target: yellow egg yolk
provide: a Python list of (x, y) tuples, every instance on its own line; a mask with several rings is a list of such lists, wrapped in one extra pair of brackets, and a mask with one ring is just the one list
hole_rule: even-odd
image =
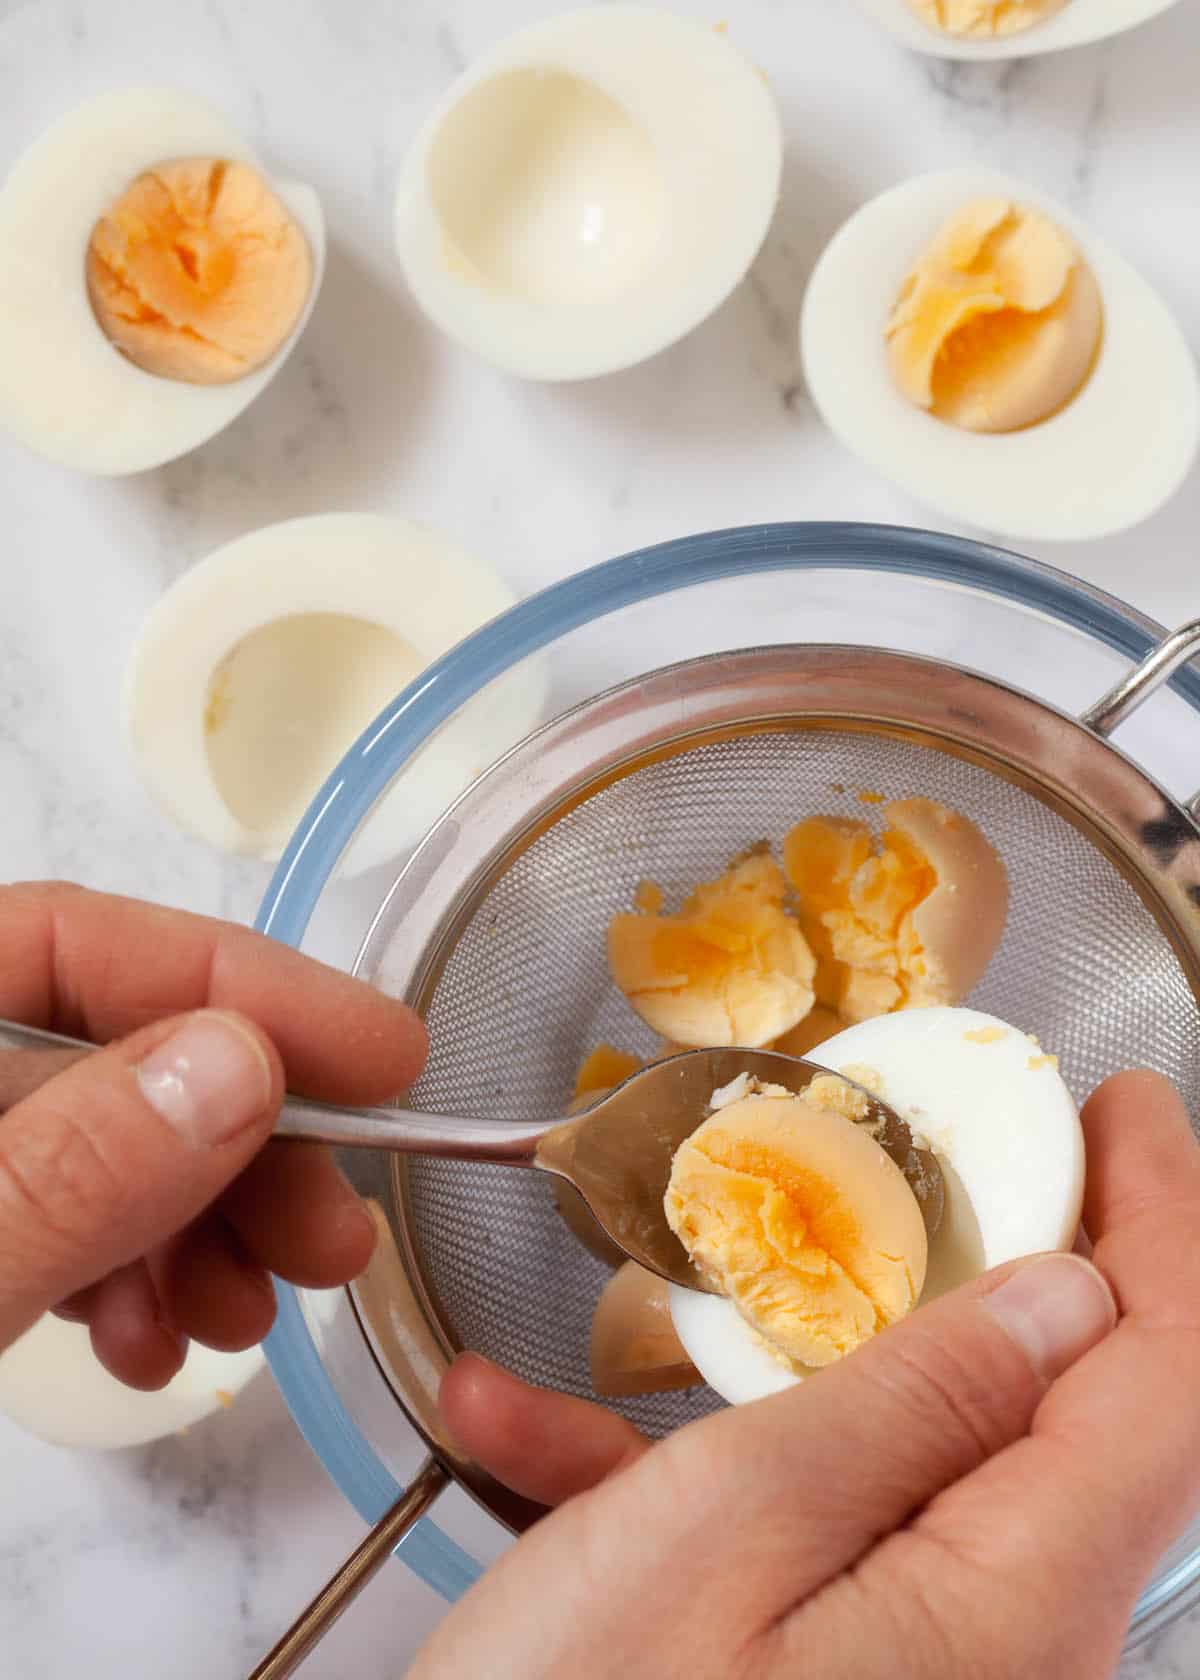
[(643, 1019), (675, 1046), (696, 1047), (727, 1045), (762, 1046), (792, 1028), (812, 1009), (814, 958), (795, 918), (783, 907), (788, 887), (782, 871), (764, 850), (738, 859), (720, 879), (698, 886), (676, 916), (652, 912), (620, 914), (609, 924), (608, 959), (614, 980)]
[(1040, 423), (1058, 411), (1080, 391), (1095, 361), (1102, 330), (1102, 305), (1096, 281), (1070, 239), (1044, 216), (998, 197), (971, 202), (944, 226), (904, 284), (885, 331), (892, 377), (906, 399), (944, 421), (975, 432), (1005, 432)]
[(639, 1058), (606, 1043), (601, 1043), (588, 1056), (580, 1067), (576, 1079), (573, 1098), (606, 1092), (639, 1070), (643, 1064)]
[(303, 311), (312, 283), (312, 257), (304, 234), (262, 178), (245, 163), (191, 158), (166, 162), (138, 177), (98, 221), (92, 233), (86, 260), (87, 287), (96, 319), (110, 341), (135, 364), (152, 374), (197, 385), (234, 382), (267, 362), (288, 338)]
[(877, 848), (867, 825), (846, 819), (814, 817), (797, 824), (787, 835), (783, 847), (785, 869), (800, 902), (800, 922), (817, 959), (815, 991), (820, 1003), (852, 1023), (916, 1003), (945, 1002), (944, 998), (928, 995), (930, 977), (923, 947), (914, 930), (911, 916), (937, 885), (937, 875), (922, 852), (901, 832), (889, 828)]
[(1069, 0), (908, 0), (913, 10), (932, 28), (955, 36), (986, 38), (1015, 34), (1038, 24), (1062, 8)]
[(856, 1120), (816, 1101), (784, 1094), (751, 1095), (717, 1111), (676, 1152), (664, 1204), (668, 1221), (700, 1270), (786, 1361), (805, 1366), (828, 1365), (913, 1309), (920, 1295), (927, 1265), (927, 1239), (919, 1206), (901, 1171)]

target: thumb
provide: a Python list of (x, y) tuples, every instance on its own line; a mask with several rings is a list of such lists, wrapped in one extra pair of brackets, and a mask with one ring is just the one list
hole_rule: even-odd
[[(667, 1441), (678, 1479), (705, 1490), (678, 1518), (683, 1525), (720, 1525), (727, 1548), (737, 1553), (744, 1600), (737, 1611), (749, 1627), (762, 1627), (857, 1562), (881, 1537), (900, 1527), (941, 1491), (1026, 1434), (1050, 1384), (1114, 1328), (1116, 1309), (1108, 1286), (1087, 1260), (1054, 1253), (1008, 1265), (917, 1311), (843, 1360), (778, 1395), (701, 1420)], [(720, 1590), (719, 1580), (690, 1579), (687, 1590), (708, 1595)], [(683, 1551), (693, 1543), (683, 1531), (671, 1539)]]
[(237, 1175), (269, 1137), (283, 1091), (284, 1075), (275, 1047), (250, 1021), (224, 1012), (204, 1010), (156, 1023), (75, 1063), (0, 1116), (0, 1350), (30, 1326), (47, 1307), (139, 1257), (186, 1225)]

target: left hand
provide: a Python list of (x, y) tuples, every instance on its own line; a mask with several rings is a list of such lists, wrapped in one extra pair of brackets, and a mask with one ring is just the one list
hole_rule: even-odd
[(365, 1267), (375, 1242), (372, 1220), (327, 1150), (312, 1145), (268, 1142), (285, 1088), (345, 1105), (381, 1103), (411, 1083), (425, 1059), (425, 1029), (409, 1010), (370, 987), (244, 928), (60, 884), (0, 888), (0, 1017), (62, 1032), (107, 1047), (80, 1058), (58, 1051), (0, 1053), (0, 1351), (48, 1309), (89, 1324), (95, 1353), (112, 1373), (135, 1388), (161, 1388), (183, 1364), (189, 1336), (219, 1350), (245, 1349), (267, 1334), (276, 1311), (270, 1273), (312, 1288), (343, 1284)]

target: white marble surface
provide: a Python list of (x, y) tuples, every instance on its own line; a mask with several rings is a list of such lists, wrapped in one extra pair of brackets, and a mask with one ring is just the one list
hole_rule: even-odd
[[(858, 467), (820, 429), (797, 373), (794, 329), (804, 280), (824, 240), (861, 199), (914, 171), (975, 159), (1013, 171), (1068, 201), (1138, 262), (1200, 345), (1200, 109), (1194, 96), (1200, 15), (1185, 3), (1141, 31), (1094, 48), (1005, 66), (953, 66), (901, 54), (842, 0), (744, 0), (729, 12), (734, 36), (770, 73), (789, 131), (784, 203), (751, 279), (708, 325), (647, 367), (584, 387), (524, 388), (475, 363), (424, 326), (405, 297), (389, 250), (390, 194), (405, 141), (448, 78), (497, 34), (548, 10), (543, 0), (209, 0), (163, 5), (152, 0), (0, 0), (0, 170), (52, 117), (91, 92), (131, 83), (174, 82), (221, 103), (271, 162), (318, 187), (333, 238), (328, 282), (302, 347), (273, 387), (229, 432), (184, 461), (129, 481), (87, 483), (0, 442), (0, 879), (49, 874), (237, 918), (251, 917), (267, 872), (218, 857), (172, 830), (142, 794), (119, 743), (118, 692), (123, 659), (141, 615), (166, 582), (220, 541), (282, 516), (339, 508), (393, 510), (440, 525), (528, 590), (613, 553), (683, 532), (765, 519), (850, 517), (923, 524), (926, 515)], [(138, 1672), (184, 1680), (241, 1675), (361, 1531), (263, 1380), (228, 1414), (172, 1443), (110, 1458), (39, 1447), (0, 1420), (0, 1673), (37, 1680), (85, 1670), (103, 1680)], [(1200, 480), (1194, 477), (1170, 507), (1136, 532), (1042, 554), (1170, 621), (1200, 612), (1196, 559)], [(380, 1579), (304, 1671), (312, 1676), (396, 1676), (439, 1609), (430, 1593), (395, 1567)], [(329, 896), (315, 946), (344, 959), (380, 886), (371, 878)], [(1164, 1637), (1136, 1670), (1166, 1680), (1200, 1664), (1200, 1623)], [(675, 9), (716, 21), (717, 0), (675, 0)]]

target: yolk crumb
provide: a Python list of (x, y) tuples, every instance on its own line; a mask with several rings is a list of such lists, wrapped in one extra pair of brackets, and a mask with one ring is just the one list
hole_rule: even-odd
[(967, 1041), (983, 1045), (995, 1043), (1007, 1036), (1007, 1029), (996, 1025), (991, 1025), (966, 1031), (964, 1036)]
[(288, 338), (301, 314), (312, 285), (312, 257), (305, 237), (278, 197), (252, 168), (243, 163), (191, 158), (166, 162), (138, 177), (101, 217), (92, 232), (86, 260), (87, 290), (98, 324), (117, 349), (148, 373), (189, 383), (218, 384), (237, 380), (267, 362)]
[(1062, 8), (1068, 0), (909, 0), (913, 10), (932, 28), (961, 37), (990, 38), (1018, 33), (1039, 23)]

